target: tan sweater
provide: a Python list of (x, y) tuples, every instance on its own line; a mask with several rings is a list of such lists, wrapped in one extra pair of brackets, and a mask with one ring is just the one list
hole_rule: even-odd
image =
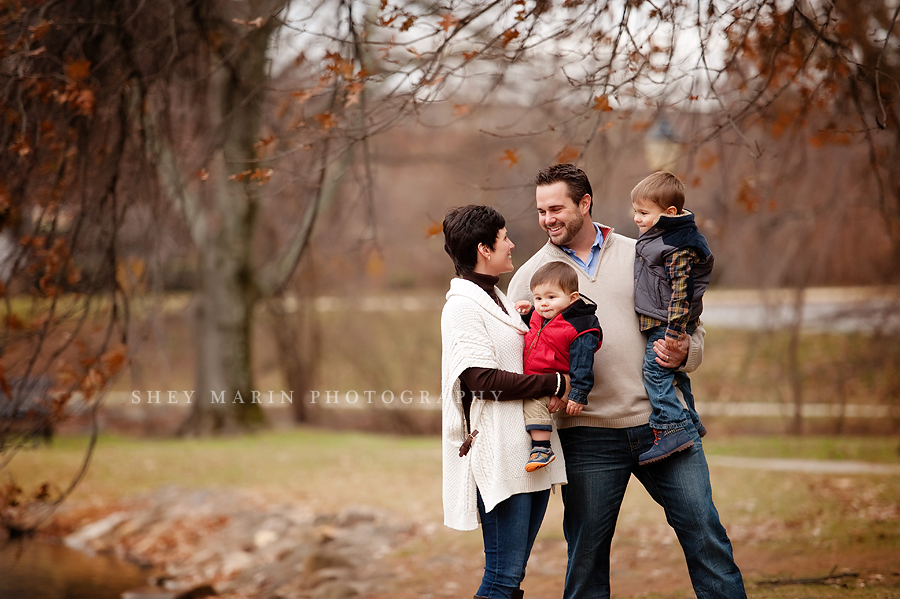
[[(573, 266), (579, 275), (579, 291), (598, 304), (597, 314), (603, 333), (603, 345), (594, 357), (595, 384), (588, 398), (588, 404), (579, 416), (569, 416), (564, 413), (556, 414), (557, 427), (590, 426), (612, 428), (624, 428), (648, 424), (651, 408), (642, 380), (642, 367), (646, 344), (646, 338), (639, 328), (638, 316), (634, 310), (634, 280), (635, 240), (615, 234), (611, 228), (600, 225), (604, 238), (595, 275), (590, 277), (560, 249), (548, 241), (543, 248), (517, 270), (510, 283), (507, 295), (512, 301), (532, 299), (529, 283), (534, 272), (545, 263), (555, 261), (565, 262)], [(691, 348), (684, 370), (693, 372), (699, 365), (702, 357), (704, 329), (700, 325), (691, 340)]]

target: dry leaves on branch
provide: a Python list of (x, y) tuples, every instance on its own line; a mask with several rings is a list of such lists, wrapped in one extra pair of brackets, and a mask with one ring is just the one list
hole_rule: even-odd
[(503, 161), (508, 161), (510, 168), (516, 164), (519, 160), (518, 152), (514, 149), (506, 149), (503, 156), (498, 160)]
[(594, 96), (594, 110), (599, 110), (604, 112), (613, 110), (609, 102), (608, 97), (604, 95)]
[(453, 28), (459, 23), (459, 19), (455, 17), (451, 14), (448, 14), (443, 17), (439, 23), (440, 28), (446, 32), (449, 32)]
[(266, 184), (274, 173), (274, 170), (270, 168), (266, 169), (255, 168), (246, 170), (239, 173), (235, 173), (227, 177), (229, 181), (243, 182), (246, 178), (252, 181), (256, 181), (260, 185)]
[(249, 21), (236, 18), (232, 19), (233, 22), (237, 24), (242, 25), (258, 28), (260, 28), (265, 24), (266, 20), (261, 16)]

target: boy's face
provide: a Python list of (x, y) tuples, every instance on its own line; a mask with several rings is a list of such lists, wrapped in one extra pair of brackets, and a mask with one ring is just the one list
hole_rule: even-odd
[(578, 299), (579, 295), (577, 291), (570, 294), (565, 293), (558, 284), (544, 283), (535, 286), (532, 290), (535, 310), (545, 319), (551, 319)]
[(638, 227), (641, 235), (650, 229), (661, 214), (665, 214), (673, 216), (677, 214), (677, 210), (673, 205), (665, 209), (655, 203), (645, 199), (639, 199), (632, 202), (634, 213), (634, 221)]

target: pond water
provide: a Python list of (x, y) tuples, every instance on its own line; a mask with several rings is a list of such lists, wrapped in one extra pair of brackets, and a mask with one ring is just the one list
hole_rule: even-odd
[(6, 542), (0, 541), (0, 599), (119, 599), (123, 591), (146, 585), (149, 572), (134, 565), (105, 556), (90, 556), (76, 550), (63, 546), (26, 540)]

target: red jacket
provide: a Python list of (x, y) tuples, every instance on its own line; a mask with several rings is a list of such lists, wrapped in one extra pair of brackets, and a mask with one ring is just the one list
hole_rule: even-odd
[(577, 337), (592, 331), (598, 335), (598, 344), (592, 351), (597, 351), (602, 343), (602, 334), (599, 322), (595, 314), (597, 305), (583, 296), (544, 324), (543, 319), (534, 309), (530, 314), (529, 330), (525, 337), (524, 370), (526, 374), (541, 374), (570, 371), (570, 346)]

